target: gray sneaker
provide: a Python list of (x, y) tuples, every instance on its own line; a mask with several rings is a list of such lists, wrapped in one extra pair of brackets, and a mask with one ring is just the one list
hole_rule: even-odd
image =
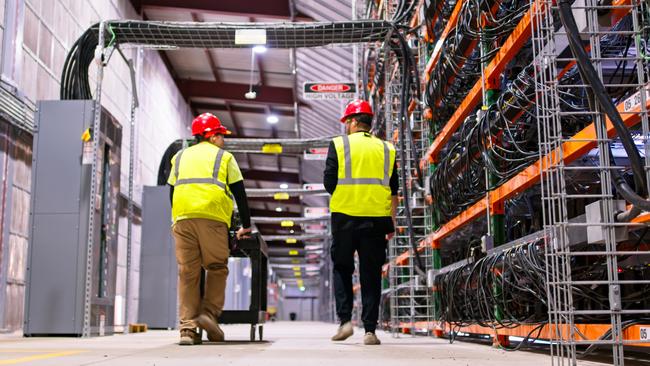
[(371, 332), (367, 332), (364, 336), (364, 344), (367, 345), (379, 345), (382, 343), (381, 342), (377, 337), (375, 333)]
[(349, 321), (340, 326), (338, 329), (337, 333), (330, 339), (333, 341), (341, 341), (345, 340), (351, 336), (353, 335), (353, 328), (352, 323)]

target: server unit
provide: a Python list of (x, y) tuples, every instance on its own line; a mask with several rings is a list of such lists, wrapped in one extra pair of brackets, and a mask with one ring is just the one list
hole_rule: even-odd
[[(85, 274), (87, 253), (91, 171), (92, 167), (92, 140), (84, 142), (82, 138), (84, 131), (93, 125), (95, 102), (91, 100), (43, 101), (38, 103), (37, 128), (34, 138), (32, 177), (32, 190), (24, 332), (25, 336), (55, 335), (81, 336), (83, 331)], [(113, 334), (117, 251), (118, 217), (118, 196), (120, 180), (120, 149), (122, 134), (120, 125), (108, 112), (102, 110), (98, 164), (96, 204), (91, 286), (91, 335)]]
[(173, 239), (170, 228), (171, 224), (171, 206), (169, 198), (169, 186), (145, 186), (143, 192), (143, 200), (140, 278), (139, 307), (138, 322), (147, 324), (149, 328), (172, 329), (178, 325), (177, 309), (177, 292), (178, 272)]

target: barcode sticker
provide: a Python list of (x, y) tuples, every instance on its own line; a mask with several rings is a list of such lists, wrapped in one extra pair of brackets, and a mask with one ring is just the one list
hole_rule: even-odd
[(640, 330), (640, 340), (650, 340), (650, 327), (641, 327)]

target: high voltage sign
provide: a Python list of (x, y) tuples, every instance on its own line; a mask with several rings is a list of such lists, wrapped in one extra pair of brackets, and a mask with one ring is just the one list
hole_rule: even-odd
[(309, 99), (313, 100), (320, 99), (351, 99), (356, 97), (356, 85), (352, 82), (305, 82), (303, 92), (304, 99)]

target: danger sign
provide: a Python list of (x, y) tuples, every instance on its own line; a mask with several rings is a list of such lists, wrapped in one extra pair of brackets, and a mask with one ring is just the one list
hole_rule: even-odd
[(352, 82), (306, 82), (304, 85), (304, 99), (350, 99), (355, 97), (356, 93), (356, 85)]

